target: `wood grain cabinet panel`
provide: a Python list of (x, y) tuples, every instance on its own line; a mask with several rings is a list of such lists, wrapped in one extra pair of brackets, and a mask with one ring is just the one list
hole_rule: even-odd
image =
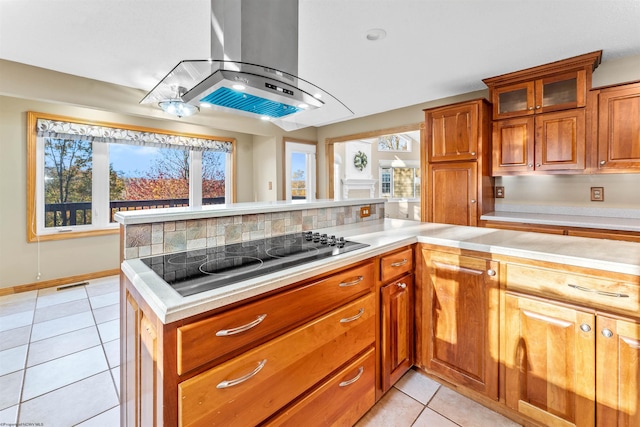
[(375, 403), (375, 350), (371, 348), (312, 392), (281, 411), (277, 416), (267, 421), (264, 426), (284, 426), (297, 427), (310, 425), (327, 427), (338, 426), (353, 426)]
[(203, 426), (256, 425), (276, 412), (341, 366), (375, 342), (375, 294), (371, 293), (307, 324), (183, 382), (178, 385), (178, 407), (180, 426)]
[(598, 427), (625, 427), (640, 426), (640, 324), (632, 321), (613, 318), (606, 315), (597, 315), (596, 342), (597, 355), (596, 374), (596, 389), (597, 399), (596, 414)]
[(492, 175), (498, 175), (511, 174), (517, 172), (526, 172), (533, 169), (534, 147), (534, 117), (524, 117), (498, 121), (493, 123), (493, 137), (492, 141), (493, 147), (493, 154)]
[(413, 257), (413, 248), (412, 247), (387, 255), (382, 256), (380, 262), (381, 274), (381, 281), (386, 282), (409, 272), (412, 272), (414, 268)]
[(418, 363), (434, 374), (456, 384), (463, 385), (488, 396), (493, 399), (498, 399), (499, 327), (499, 298), (498, 263), (487, 259), (421, 249), (424, 264), (422, 282), (421, 320), (422, 348), (417, 349)]
[(459, 225), (477, 226), (478, 216), (477, 164), (472, 162), (431, 163), (428, 168), (429, 172), (428, 186), (429, 190), (428, 221), (432, 222)]
[(428, 147), (429, 162), (453, 161), (476, 160), (478, 151), (478, 130), (479, 108), (477, 103), (458, 104), (429, 110), (426, 116), (426, 131), (429, 136)]
[(178, 328), (178, 373), (183, 374), (203, 364), (239, 350), (265, 341), (276, 334), (284, 332), (340, 305), (372, 291), (374, 280), (374, 266), (371, 262), (358, 267), (339, 272), (331, 276), (255, 302), (246, 304), (242, 306)]
[(595, 314), (536, 300), (529, 297), (507, 294), (505, 312), (505, 389), (507, 406), (547, 426), (562, 426), (593, 427), (595, 422), (594, 404), (595, 398), (595, 347), (594, 342)]
[(598, 99), (599, 104), (598, 125), (598, 162), (597, 167), (600, 172), (638, 172), (640, 168), (640, 83), (636, 83), (603, 89), (599, 92)]
[(413, 364), (413, 274), (401, 278), (394, 282), (381, 287), (381, 337), (380, 348), (382, 361), (381, 374), (382, 391), (385, 392), (391, 388)]

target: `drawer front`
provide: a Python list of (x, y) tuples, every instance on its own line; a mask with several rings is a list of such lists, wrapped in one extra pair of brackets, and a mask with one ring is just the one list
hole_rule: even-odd
[(581, 275), (558, 271), (512, 264), (506, 264), (506, 284), (508, 289), (566, 302), (579, 304), (591, 308), (637, 316), (640, 309), (640, 285), (627, 282), (604, 279), (591, 276)]
[(412, 247), (407, 249), (381, 257), (381, 280), (384, 282), (399, 276), (407, 272), (413, 271), (413, 251)]
[(178, 328), (177, 335), (178, 357), (177, 369), (179, 376), (203, 364), (245, 347), (258, 345), (278, 333), (290, 330), (317, 316), (369, 292), (373, 289), (374, 263), (370, 263), (344, 271), (326, 278), (243, 306)]
[(179, 384), (178, 389), (178, 415), (181, 426), (255, 425), (275, 413), (287, 404), (368, 347), (373, 346), (375, 338), (375, 293), (365, 296), (226, 362)]
[(268, 421), (265, 425), (272, 426), (289, 426), (293, 427), (306, 426), (353, 426), (375, 403), (375, 351), (372, 347), (364, 354), (337, 373), (315, 390)]

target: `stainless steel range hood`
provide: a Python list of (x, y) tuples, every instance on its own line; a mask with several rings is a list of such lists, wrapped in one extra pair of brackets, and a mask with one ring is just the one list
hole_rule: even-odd
[(211, 59), (182, 61), (151, 91), (144, 98), (141, 103), (157, 103), (170, 99), (180, 98), (186, 103), (198, 106), (206, 105), (218, 110), (258, 118), (267, 118), (275, 124), (288, 131), (310, 126), (319, 126), (350, 117), (354, 113), (329, 93), (297, 76), (298, 70), (298, 0), (211, 0)]

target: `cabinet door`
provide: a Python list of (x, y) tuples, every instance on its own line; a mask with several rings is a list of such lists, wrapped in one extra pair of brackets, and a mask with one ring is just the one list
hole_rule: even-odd
[(478, 103), (458, 105), (431, 110), (426, 113), (427, 133), (427, 142), (429, 149), (429, 162), (473, 160), (477, 159), (478, 127)]
[(535, 86), (535, 110), (536, 114), (554, 111), (579, 108), (586, 106), (586, 70), (581, 70), (576, 72), (570, 72), (543, 78), (536, 81)]
[(622, 171), (637, 172), (640, 168), (640, 83), (605, 90), (599, 94), (598, 167), (600, 171)]
[(585, 130), (586, 126), (584, 109), (578, 109), (538, 115), (535, 119), (536, 132), (535, 141), (535, 170), (543, 171), (548, 170), (585, 170), (585, 153), (586, 145)]
[(493, 119), (500, 119), (520, 116), (533, 115), (535, 111), (535, 85), (534, 81), (530, 81), (496, 88), (492, 91), (493, 115)]
[(420, 353), (421, 362), (429, 371), (454, 383), (465, 386), (482, 393), (494, 399), (498, 399), (498, 366), (499, 352), (498, 337), (499, 333), (498, 314), (499, 299), (498, 292), (498, 263), (486, 259), (432, 251), (423, 249), (424, 269), (421, 314), (423, 328), (421, 341), (423, 348), (416, 350)]
[(508, 406), (545, 425), (554, 426), (594, 426), (595, 418), (594, 404), (595, 396), (595, 340), (594, 336), (595, 318), (594, 314), (508, 293), (506, 297), (505, 316), (505, 401)]
[(473, 226), (477, 226), (478, 212), (477, 166), (475, 162), (458, 162), (452, 163), (429, 164), (429, 170), (428, 221), (431, 222)]
[(640, 324), (632, 321), (622, 320), (599, 315), (597, 320), (596, 341), (597, 354), (596, 381), (597, 404), (596, 409), (598, 427), (631, 427), (640, 425), (640, 394), (639, 390), (640, 378)]
[(527, 173), (533, 171), (534, 147), (534, 117), (525, 117), (506, 120), (496, 121), (493, 125), (493, 137), (492, 141), (493, 149), (492, 175), (503, 175)]
[(381, 334), (382, 382), (382, 389), (384, 393), (413, 365), (413, 313), (412, 309), (413, 275), (409, 275), (381, 288), (381, 294), (382, 330)]

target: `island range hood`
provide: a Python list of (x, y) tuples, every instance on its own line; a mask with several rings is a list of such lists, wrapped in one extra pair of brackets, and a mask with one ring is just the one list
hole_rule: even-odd
[(319, 126), (350, 117), (354, 113), (329, 93), (297, 76), (298, 72), (298, 0), (211, 0), (211, 59), (182, 61), (147, 94), (140, 103), (158, 103), (166, 101), (189, 104), (197, 107), (206, 105), (218, 110), (258, 118), (267, 119), (287, 131), (310, 126)]

